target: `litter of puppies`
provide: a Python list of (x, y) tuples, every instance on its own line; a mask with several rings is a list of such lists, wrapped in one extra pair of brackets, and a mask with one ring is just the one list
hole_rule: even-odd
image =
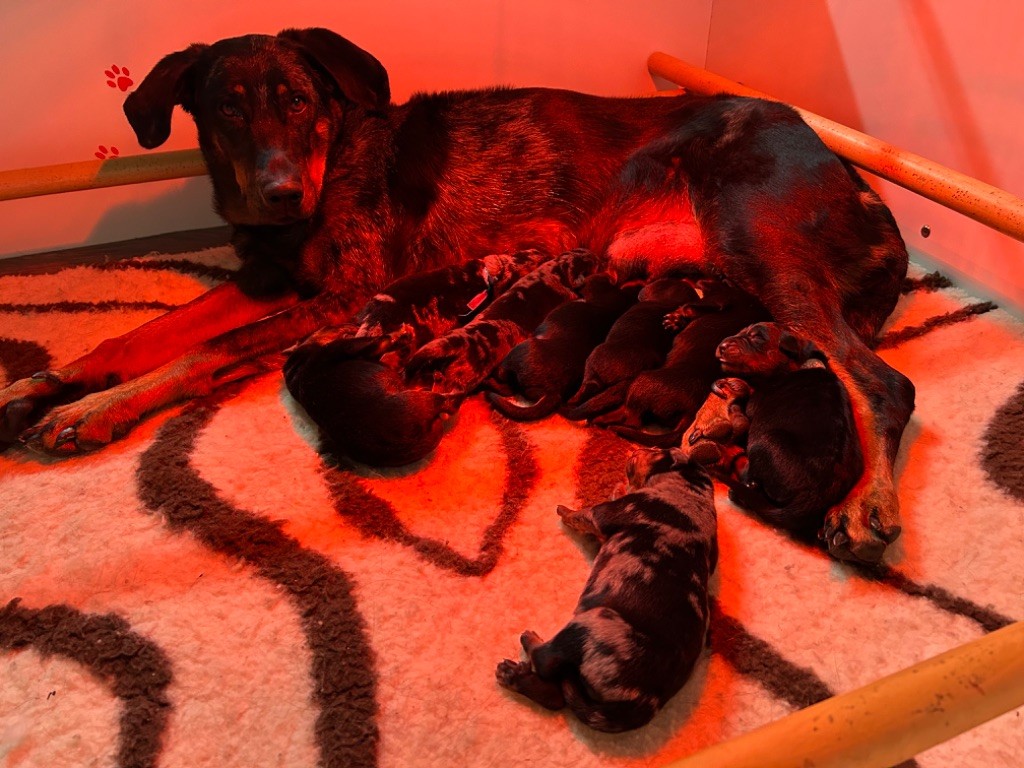
[(847, 493), (863, 470), (848, 394), (815, 345), (773, 321), (759, 301), (715, 275), (685, 275), (619, 282), (598, 256), (579, 248), (549, 259), (534, 251), (482, 259), (401, 279), (370, 301), (349, 325), (320, 331), (293, 350), (284, 368), (287, 388), (322, 430), (325, 449), (374, 466), (397, 466), (426, 459), (444, 437), (446, 425), (466, 397), (481, 391), (500, 414), (523, 421), (559, 414), (609, 428), (638, 443), (660, 447), (637, 449), (627, 464), (625, 494), (582, 511), (560, 506), (557, 511), (567, 529), (597, 538), (601, 544), (572, 620), (547, 643), (530, 630), (520, 636), (526, 659), (501, 661), (496, 671), (498, 684), (555, 711), (566, 707), (596, 731), (616, 732), (644, 726), (686, 682), (707, 642), (709, 582), (718, 558), (712, 476), (728, 484), (732, 502), (796, 536), (811, 540), (823, 527), (827, 510)]

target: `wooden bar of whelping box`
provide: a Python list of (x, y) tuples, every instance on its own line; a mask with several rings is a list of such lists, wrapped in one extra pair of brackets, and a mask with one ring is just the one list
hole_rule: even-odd
[[(991, 185), (803, 109), (794, 108), (830, 149), (856, 166), (963, 214), (1016, 239), (1024, 241), (1024, 200)], [(698, 67), (693, 66), (663, 52), (655, 52), (647, 59), (650, 73), (681, 86), (690, 92), (704, 95), (727, 93), (779, 101), (770, 96)]]
[(0, 172), (0, 201), (114, 186), (205, 175), (208, 171), (198, 149), (188, 149), (62, 164)]
[(666, 768), (881, 768), (887, 768), (991, 719), (1024, 705), (1024, 622), (1018, 622), (853, 691), (823, 701), (746, 734), (669, 764)]

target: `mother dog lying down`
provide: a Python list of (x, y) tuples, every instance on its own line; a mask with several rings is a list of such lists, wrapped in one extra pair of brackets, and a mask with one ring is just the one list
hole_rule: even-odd
[(22, 439), (41, 450), (58, 454), (95, 449), (124, 434), (147, 413), (258, 370), (253, 361), (286, 348), (321, 327), (346, 321), (376, 292), (401, 274), (533, 246), (556, 254), (578, 246), (606, 255), (618, 275), (658, 277), (683, 263), (724, 276), (762, 301), (773, 317), (820, 347), (850, 390), (867, 469), (849, 497), (830, 511), (826, 527), (833, 556), (875, 562), (900, 531), (892, 464), (915, 398), (912, 384), (866, 347), (895, 305), (908, 260), (891, 213), (850, 167), (830, 152), (792, 109), (776, 103), (729, 96), (640, 99), (603, 98), (547, 89), (500, 89), (421, 95), (393, 106), (386, 70), (372, 55), (326, 29), (300, 29), (192, 45), (161, 59), (124, 105), (142, 147), (155, 148), (167, 139), (175, 104), (192, 114), (214, 187), (216, 211), (234, 228), (233, 242), (244, 264), (238, 278), (56, 370), (14, 382), (0, 392), (0, 440)]

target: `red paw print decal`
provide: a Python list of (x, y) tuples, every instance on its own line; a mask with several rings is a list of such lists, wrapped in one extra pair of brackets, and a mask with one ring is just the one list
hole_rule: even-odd
[(110, 69), (103, 71), (107, 78), (107, 85), (112, 88), (117, 88), (122, 91), (126, 91), (132, 86), (134, 81), (129, 76), (129, 72), (128, 68), (122, 68), (117, 65), (113, 65)]
[(115, 158), (119, 156), (119, 149), (113, 146), (108, 148), (102, 145), (98, 145), (98, 150), (94, 153), (97, 158), (101, 160)]

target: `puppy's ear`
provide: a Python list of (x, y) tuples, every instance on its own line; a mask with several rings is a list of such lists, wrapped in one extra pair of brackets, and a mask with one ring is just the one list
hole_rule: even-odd
[(124, 112), (140, 143), (144, 148), (151, 149), (163, 144), (170, 134), (172, 109), (178, 103), (188, 111), (192, 109), (195, 90), (194, 81), (194, 68), (201, 55), (209, 46), (197, 44), (186, 49), (165, 56), (142, 81), (137, 89), (128, 96), (123, 106)]
[(788, 331), (783, 331), (780, 337), (779, 348), (782, 353), (793, 360), (799, 363), (806, 361), (817, 348), (809, 341), (796, 336)]
[(381, 112), (390, 102), (390, 86), (386, 70), (375, 57), (334, 32), (323, 28), (288, 29), (279, 33), (278, 38), (294, 42), (317, 67), (329, 75), (347, 99), (371, 112)]

